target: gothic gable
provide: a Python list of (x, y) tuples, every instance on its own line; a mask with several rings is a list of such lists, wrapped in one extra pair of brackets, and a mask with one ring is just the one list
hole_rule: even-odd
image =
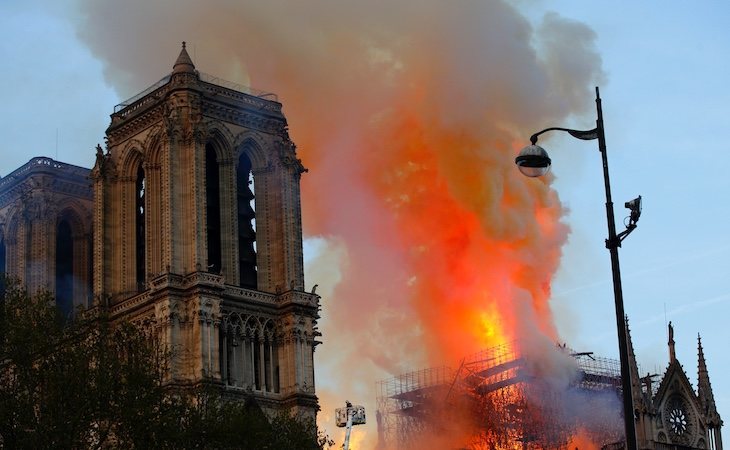
[(654, 409), (657, 413), (655, 420), (655, 434), (654, 439), (659, 442), (676, 444), (698, 448), (704, 448), (706, 429), (705, 419), (702, 415), (699, 403), (693, 388), (679, 361), (675, 359), (669, 365), (660, 384), (656, 394), (653, 399)]

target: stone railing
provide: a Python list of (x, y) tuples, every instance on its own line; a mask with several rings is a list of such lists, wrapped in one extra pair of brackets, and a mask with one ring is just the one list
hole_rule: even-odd
[(202, 81), (206, 83), (222, 87), (252, 96), (264, 99), (269, 99), (272, 101), (278, 102), (278, 96), (274, 93), (262, 91), (249, 86), (247, 86), (220, 78), (203, 72), (198, 72), (199, 78)]
[(167, 84), (170, 80), (172, 74), (168, 74), (154, 84), (139, 93), (128, 99), (118, 104), (114, 108), (114, 112), (115, 114), (130, 107), (130, 106), (134, 105), (134, 108), (130, 108), (130, 110), (123, 113), (122, 116), (123, 118), (134, 110), (138, 109), (143, 103), (135, 105), (134, 104), (141, 99), (159, 88)]
[(0, 180), (0, 190), (4, 189), (23, 178), (30, 173), (48, 171), (59, 171), (65, 174), (82, 177), (88, 177), (90, 170), (82, 167), (56, 161), (51, 158), (45, 157), (37, 157), (32, 159), (27, 163), (12, 172)]
[(197, 271), (184, 276), (172, 273), (164, 273), (150, 280), (147, 284), (147, 290), (132, 297), (128, 298), (113, 306), (110, 311), (113, 316), (122, 312), (131, 310), (148, 301), (154, 293), (160, 290), (172, 288), (172, 289), (185, 290), (198, 285), (206, 286), (221, 289), (223, 297), (238, 302), (263, 304), (278, 307), (293, 304), (317, 308), (320, 296), (307, 292), (291, 290), (278, 295), (225, 284), (223, 276), (207, 272)]
[(250, 301), (268, 304), (274, 306), (280, 306), (288, 304), (297, 304), (305, 306), (316, 307), (318, 304), (319, 295), (309, 293), (300, 291), (288, 291), (277, 295), (258, 291), (229, 285), (225, 285), (224, 296), (234, 300), (245, 301)]
[(237, 91), (213, 84), (206, 84), (205, 87), (206, 92), (211, 95), (217, 95), (227, 97), (239, 102), (244, 103), (256, 109), (269, 111), (281, 114), (282, 105), (275, 101), (260, 97), (255, 96)]
[(292, 290), (283, 293), (278, 296), (280, 304), (285, 304), (290, 303), (314, 307), (318, 306), (319, 295), (314, 294), (310, 293), (301, 291), (296, 291)]
[(278, 304), (276, 295), (259, 291), (239, 287), (230, 285), (225, 285), (224, 296), (238, 301), (252, 301), (267, 304), (274, 306)]
[(222, 276), (213, 273), (197, 271), (184, 276), (172, 273), (164, 273), (152, 279), (147, 283), (150, 290), (155, 291), (166, 288), (170, 288), (185, 289), (198, 284), (222, 288), (224, 285)]
[[(280, 114), (282, 105), (278, 101), (276, 94), (262, 91), (215, 77), (206, 73), (198, 72), (198, 77), (203, 83), (208, 93), (218, 95), (225, 96), (250, 105), (258, 109), (272, 111)], [(155, 95), (150, 95), (155, 91), (167, 85), (170, 81), (172, 74), (168, 74), (157, 82), (141, 92), (130, 98), (116, 105), (114, 109), (113, 119), (122, 120), (127, 118), (157, 99), (167, 91), (162, 91)]]
[(225, 383), (225, 389), (234, 392), (245, 393), (249, 394), (254, 393), (257, 397), (262, 398), (278, 399), (282, 397), (282, 393), (278, 392), (265, 391), (254, 388), (249, 385), (244, 386), (234, 385), (228, 384), (227, 380)]
[(200, 271), (196, 271), (185, 276), (182, 281), (183, 283), (183, 289), (197, 284), (202, 284), (210, 286), (221, 287), (221, 289), (224, 285), (224, 277), (213, 273)]
[(133, 310), (138, 307), (145, 304), (150, 300), (152, 292), (148, 290), (134, 296), (126, 299), (119, 303), (112, 306), (109, 311), (111, 316), (114, 317), (128, 311)]

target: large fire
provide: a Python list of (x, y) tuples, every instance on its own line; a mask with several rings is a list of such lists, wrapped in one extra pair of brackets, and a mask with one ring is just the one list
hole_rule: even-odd
[[(311, 172), (302, 178), (305, 233), (322, 243), (310, 266), (308, 284), (319, 283), (324, 303), (322, 326), (325, 344), (316, 350), (317, 388), (325, 417), (347, 397), (373, 409), (373, 381), (425, 363), (449, 362), (462, 355), (519, 338), (525, 342), (556, 337), (549, 306), (550, 286), (567, 233), (559, 200), (547, 180), (526, 180), (514, 169), (513, 158), (529, 132), (583, 111), (600, 70), (600, 59), (593, 50), (593, 33), (584, 26), (549, 14), (536, 27), (504, 1), (447, 3), (439, 0), (354, 2), (304, 1), (175, 2), (175, 7), (135, 0), (128, 2), (86, 2), (80, 35), (111, 67), (109, 73), (125, 96), (159, 77), (161, 55), (173, 55), (179, 41), (186, 39), (198, 69), (279, 94), (301, 157)], [(369, 429), (362, 448), (374, 447), (375, 427)]]
[(547, 304), (550, 278), (557, 265), (560, 245), (565, 238), (565, 228), (559, 224), (561, 210), (558, 201), (542, 181), (532, 185), (519, 178), (512, 166), (512, 149), (484, 133), (481, 128), (471, 129), (461, 124), (445, 126), (437, 121), (433, 111), (403, 112), (395, 110), (395, 119), (382, 134), (389, 144), (368, 173), (378, 197), (383, 199), (386, 212), (394, 216), (399, 249), (414, 275), (411, 298), (424, 330), (424, 339), (432, 363), (447, 361), (463, 354), (498, 345), (522, 336), (521, 328), (526, 325), (524, 311), (529, 311), (529, 325), (552, 337), (552, 322)]

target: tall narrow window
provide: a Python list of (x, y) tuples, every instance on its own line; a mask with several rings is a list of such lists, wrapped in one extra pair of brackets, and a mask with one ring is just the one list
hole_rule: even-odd
[(144, 289), (146, 275), (145, 277), (146, 266), (145, 253), (146, 249), (145, 232), (145, 178), (144, 169), (140, 163), (137, 173), (135, 189), (135, 203), (136, 255), (136, 280), (139, 292)]
[(93, 269), (94, 265), (93, 252), (93, 241), (90, 237), (86, 239), (87, 251), (87, 260), (88, 262), (86, 270), (87, 270), (87, 278), (86, 283), (87, 295), (86, 304), (87, 308), (91, 308), (93, 304)]
[(56, 303), (57, 307), (61, 315), (66, 318), (70, 317), (73, 311), (73, 240), (71, 228), (67, 220), (61, 220), (58, 225), (56, 236), (56, 281), (55, 279)]
[[(5, 288), (6, 264), (6, 249), (4, 236), (0, 234), (0, 323), (4, 323), (5, 319), (5, 310), (4, 306), (5, 298), (5, 294), (6, 286)], [(5, 327), (0, 325), (0, 342), (4, 342), (5, 336)]]
[(240, 286), (254, 289), (257, 287), (256, 254), (255, 243), (256, 239), (254, 225), (255, 227), (254, 190), (253, 178), (251, 170), (252, 166), (250, 160), (246, 154), (242, 153), (238, 161), (237, 178), (238, 233), (239, 251), (239, 266)]
[(220, 201), (220, 188), (219, 167), (215, 150), (209, 143), (206, 147), (206, 179), (205, 183), (206, 191), (206, 201), (207, 245), (208, 271), (218, 273), (221, 271), (221, 224)]
[(6, 248), (4, 236), (0, 235), (0, 302), (4, 296), (5, 290), (5, 278), (7, 270), (6, 263)]

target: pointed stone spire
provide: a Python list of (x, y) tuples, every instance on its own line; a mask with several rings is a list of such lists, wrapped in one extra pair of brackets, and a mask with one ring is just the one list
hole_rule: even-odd
[(708, 375), (703, 349), (701, 341), (701, 337), (698, 332), (698, 382), (702, 383), (701, 382), (704, 376)]
[(173, 74), (182, 73), (195, 73), (195, 67), (189, 55), (186, 50), (186, 44), (183, 40), (181, 51), (173, 67)]
[(676, 359), (675, 349), (674, 332), (673, 326), (671, 321), (669, 321), (668, 328), (668, 336), (669, 336), (668, 340), (669, 354), (670, 364), (674, 362)]
[(637, 410), (644, 411), (646, 405), (641, 387), (641, 380), (639, 376), (638, 367), (631, 337), (628, 316), (625, 316), (625, 323), (628, 354), (629, 364), (629, 368), (632, 392), (632, 396), (634, 403), (634, 409)]
[(722, 422), (716, 408), (715, 401), (710, 382), (700, 335), (698, 334), (698, 396), (702, 411), (706, 416), (708, 426), (717, 428), (721, 426)]

